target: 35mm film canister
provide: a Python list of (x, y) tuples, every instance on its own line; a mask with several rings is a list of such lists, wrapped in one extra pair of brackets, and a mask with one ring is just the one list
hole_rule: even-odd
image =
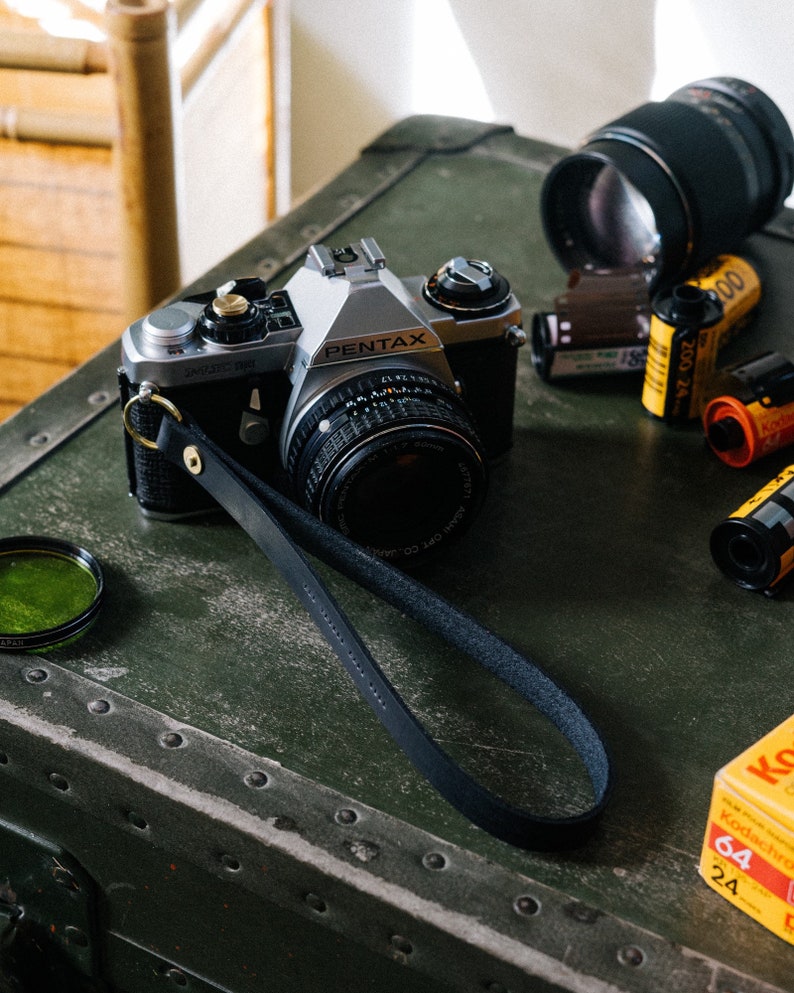
[(710, 545), (713, 560), (723, 573), (743, 588), (772, 594), (782, 578), (794, 568), (794, 464), (785, 469), (732, 514), (716, 526), (711, 534)]
[(737, 395), (729, 394), (716, 397), (708, 402), (703, 413), (703, 426), (706, 440), (716, 455), (728, 465), (741, 468), (794, 442), (794, 364), (779, 353), (768, 352), (724, 371), (724, 379), (735, 381)]
[(746, 404), (736, 397), (723, 396), (714, 399), (707, 404), (703, 417), (705, 435), (711, 449), (726, 464), (740, 469), (765, 456), (794, 443), (794, 402), (778, 407), (767, 407), (756, 401)]
[(735, 255), (721, 255), (690, 280), (654, 297), (651, 304), (652, 310), (642, 401), (644, 408), (652, 415), (668, 423), (686, 423), (701, 416), (715, 369), (718, 351), (747, 323), (761, 296), (761, 285), (757, 272), (747, 260)]
[(83, 548), (61, 539), (26, 535), (0, 539), (0, 651), (21, 652), (40, 652), (65, 645), (84, 633), (97, 617), (104, 598), (105, 584), (102, 570), (96, 559)]
[(567, 292), (556, 297), (553, 311), (535, 313), (532, 324), (531, 351), (534, 368), (544, 381), (606, 373), (640, 372), (645, 368), (650, 318), (650, 302), (647, 279), (643, 271), (635, 268), (626, 270), (573, 271), (569, 278)]

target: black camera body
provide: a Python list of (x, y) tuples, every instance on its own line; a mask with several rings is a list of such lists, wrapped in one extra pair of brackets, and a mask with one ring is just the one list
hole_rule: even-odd
[[(272, 483), (317, 516), (381, 556), (395, 560), (411, 559), (461, 533), (484, 499), (488, 462), (511, 447), (517, 347), (524, 342), (520, 306), (505, 279), (486, 262), (454, 257), (430, 277), (396, 278), (374, 239), (366, 238), (341, 250), (312, 245), (302, 266), (281, 290), (269, 291), (261, 279), (235, 279), (213, 292), (179, 300), (133, 323), (122, 335), (121, 398), (125, 405), (134, 396), (145, 398), (129, 408), (132, 429), (140, 438), (155, 439), (164, 407), (144, 400), (152, 389), (192, 417), (223, 450), (258, 477)], [(145, 514), (170, 520), (204, 512), (214, 504), (192, 477), (170, 465), (160, 453), (127, 438), (129, 486)]]

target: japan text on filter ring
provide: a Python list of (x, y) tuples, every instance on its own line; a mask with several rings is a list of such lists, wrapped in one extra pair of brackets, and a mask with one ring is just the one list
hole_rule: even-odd
[(105, 588), (104, 576), (97, 560), (83, 548), (61, 539), (26, 535), (0, 539), (0, 651), (41, 651), (64, 645), (84, 633), (96, 618), (104, 598)]

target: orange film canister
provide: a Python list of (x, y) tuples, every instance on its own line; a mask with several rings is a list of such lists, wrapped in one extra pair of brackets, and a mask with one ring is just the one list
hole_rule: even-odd
[(794, 443), (794, 401), (778, 406), (769, 406), (756, 401), (747, 404), (738, 398), (730, 396), (721, 396), (710, 401), (703, 412), (703, 427), (708, 443), (717, 456), (726, 464), (735, 467), (744, 467), (762, 457)]

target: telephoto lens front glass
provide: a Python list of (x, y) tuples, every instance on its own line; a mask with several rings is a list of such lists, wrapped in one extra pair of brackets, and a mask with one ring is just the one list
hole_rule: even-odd
[(44, 651), (67, 644), (84, 633), (96, 618), (104, 597), (104, 577), (98, 562), (84, 549), (59, 539), (33, 536), (18, 536), (0, 539), (0, 651)]
[(591, 237), (593, 254), (611, 267), (626, 267), (636, 264), (638, 260), (650, 260), (656, 258), (660, 247), (660, 237), (653, 210), (644, 195), (623, 175), (613, 166), (605, 165), (597, 174), (589, 193), (589, 202), (586, 215), (591, 225)]

